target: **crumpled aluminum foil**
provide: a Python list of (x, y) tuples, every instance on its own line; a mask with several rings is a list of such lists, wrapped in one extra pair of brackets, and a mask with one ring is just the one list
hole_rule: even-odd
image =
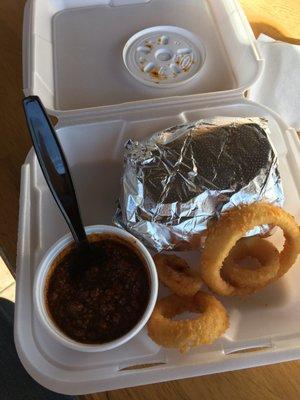
[[(126, 229), (149, 246), (159, 251), (163, 250), (186, 249), (178, 244), (190, 242), (199, 234), (204, 237), (209, 221), (235, 206), (263, 201), (282, 206), (284, 198), (282, 186), (277, 164), (277, 158), (269, 138), (268, 122), (261, 118), (240, 118), (216, 117), (176, 126), (154, 134), (150, 139), (143, 142), (129, 140), (125, 145), (124, 170), (119, 206), (114, 219), (115, 224)], [(246, 235), (264, 234), (270, 229), (267, 225), (252, 230)]]

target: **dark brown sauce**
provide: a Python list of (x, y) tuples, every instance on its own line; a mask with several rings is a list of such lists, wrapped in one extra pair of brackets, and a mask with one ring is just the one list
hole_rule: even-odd
[(156, 69), (152, 70), (151, 70), (149, 74), (150, 74), (151, 77), (159, 80), (164, 80), (168, 78), (164, 75), (159, 74), (159, 71)]
[(150, 293), (150, 285), (148, 273), (141, 255), (130, 245), (113, 236), (93, 234), (89, 236), (91, 250), (88, 254), (80, 255), (74, 245), (67, 247), (56, 259), (52, 265), (46, 285), (46, 290), (45, 294), (48, 311), (58, 328), (69, 337), (81, 343), (97, 344), (109, 342), (122, 336), (131, 330), (141, 318), (147, 306)]

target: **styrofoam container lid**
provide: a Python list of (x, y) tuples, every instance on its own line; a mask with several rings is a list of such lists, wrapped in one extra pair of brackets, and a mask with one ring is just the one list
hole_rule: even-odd
[(25, 11), (23, 43), (23, 61), (24, 91), (26, 95), (34, 94), (40, 96), (49, 113), (58, 117), (88, 113), (93, 109), (97, 109), (97, 113), (105, 113), (109, 110), (118, 113), (125, 108), (133, 109), (145, 103), (169, 104), (180, 101), (190, 101), (192, 96), (204, 96), (218, 93), (224, 96), (239, 96), (255, 82), (261, 73), (263, 64), (255, 45), (255, 39), (248, 22), (236, 0), (72, 0), (65, 2), (57, 0), (30, 0)]

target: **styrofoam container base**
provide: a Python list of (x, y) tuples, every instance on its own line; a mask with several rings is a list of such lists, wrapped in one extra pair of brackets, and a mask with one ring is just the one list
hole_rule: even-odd
[[(184, 122), (215, 116), (263, 116), (269, 120), (272, 142), (277, 152), (286, 200), (284, 207), (300, 221), (300, 145), (295, 131), (288, 128), (278, 115), (264, 107), (246, 100), (242, 95), (259, 77), (264, 65), (256, 46), (254, 36), (237, 0), (28, 0), (24, 9), (23, 58), (24, 92), (40, 96), (49, 113), (58, 117), (57, 131), (71, 168), (85, 225), (111, 224), (120, 190), (124, 142), (128, 139), (142, 140), (157, 131)], [(175, 350), (162, 348), (150, 340), (145, 327), (136, 337), (117, 349), (99, 353), (86, 353), (69, 349), (58, 343), (38, 322), (33, 307), (33, 281), (37, 266), (48, 249), (68, 231), (47, 186), (32, 150), (23, 165), (20, 206), (15, 323), (15, 342), (20, 359), (31, 376), (48, 389), (68, 394), (82, 394), (244, 368), (300, 358), (300, 274), (299, 261), (282, 279), (256, 294), (242, 299), (221, 298), (230, 315), (230, 327), (223, 336), (212, 345), (196, 348), (184, 355)], [(203, 47), (201, 69), (191, 80), (175, 87), (158, 88), (145, 85), (129, 73), (122, 61), (122, 51), (128, 40), (138, 32), (157, 26), (175, 26), (190, 32)], [(279, 229), (271, 239), (279, 246), (282, 240)], [(183, 253), (194, 265), (198, 253)], [(160, 287), (160, 295), (167, 292)]]
[[(55, 391), (70, 394), (82, 394), (156, 382), (289, 360), (300, 357), (300, 321), (299, 317), (300, 301), (299, 285), (300, 275), (299, 261), (283, 279), (258, 293), (243, 299), (233, 298), (221, 298), (230, 315), (230, 327), (223, 336), (212, 345), (199, 347), (183, 355), (177, 351), (159, 347), (149, 338), (145, 329), (134, 339), (117, 349), (101, 353), (87, 354), (66, 348), (55, 341), (38, 322), (32, 308), (32, 288), (35, 269), (48, 248), (59, 238), (67, 232), (67, 228), (47, 187), (33, 152), (31, 151), (22, 170), (22, 185), (20, 219), (15, 338), (18, 354), (29, 373), (41, 384)], [(263, 116), (269, 119), (272, 141), (279, 156), (279, 166), (286, 198), (285, 209), (293, 214), (300, 222), (299, 175), (300, 148), (295, 131), (289, 129), (274, 113), (263, 107), (240, 98), (220, 102), (216, 99), (199, 103), (191, 103), (187, 106), (178, 105), (171, 107), (148, 107), (146, 119), (144, 109), (114, 117), (99, 117), (96, 112), (87, 122), (80, 117), (73, 119), (71, 126), (66, 120), (56, 128), (65, 151), (75, 183), (85, 225), (111, 222), (120, 186), (123, 145), (128, 138), (142, 140), (154, 132), (174, 124), (217, 115), (234, 116)], [(279, 245), (281, 240), (279, 232), (270, 239)], [(198, 254), (184, 253), (192, 262)], [(255, 349), (255, 352), (240, 353), (244, 349)]]

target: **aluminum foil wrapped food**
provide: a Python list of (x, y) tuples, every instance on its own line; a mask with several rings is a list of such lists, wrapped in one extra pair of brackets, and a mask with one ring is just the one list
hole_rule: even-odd
[[(199, 248), (204, 237), (208, 224), (222, 213), (235, 206), (263, 201), (282, 206), (284, 198), (276, 155), (269, 138), (268, 120), (260, 118), (240, 118), (216, 117), (211, 119), (205, 119), (172, 127), (156, 133), (147, 140), (140, 142), (130, 140), (125, 144), (124, 169), (119, 206), (115, 216), (115, 223), (125, 228), (149, 246), (159, 251), (176, 249)], [(248, 235), (264, 234), (270, 229), (267, 225), (253, 229)]]

